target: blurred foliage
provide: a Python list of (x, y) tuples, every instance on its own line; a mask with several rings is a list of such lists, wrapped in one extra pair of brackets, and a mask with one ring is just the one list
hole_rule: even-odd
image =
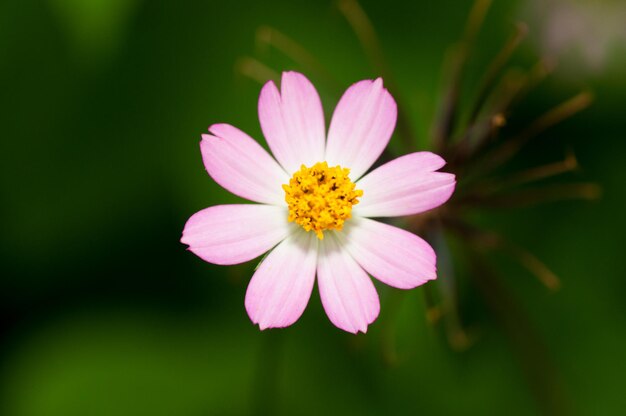
[(112, 58), (109, 55), (115, 52), (125, 35), (127, 24), (132, 17), (133, 12), (139, 4), (139, 0), (92, 0), (88, 1), (76, 0), (49, 0), (50, 7), (56, 15), (62, 29), (67, 31), (68, 42), (72, 44), (76, 53), (86, 64), (95, 65), (101, 64), (103, 60)]
[[(325, 316), (316, 292), (302, 319), (290, 329), (261, 332), (248, 321), (242, 301), (254, 264), (223, 268), (201, 262), (178, 242), (185, 220), (200, 208), (237, 200), (206, 177), (198, 149), (200, 134), (213, 122), (229, 122), (261, 139), (255, 108), (260, 85), (241, 73), (241, 57), (252, 57), (276, 70), (307, 70), (279, 51), (263, 46), (257, 29), (269, 26), (297, 40), (334, 78), (335, 84), (316, 74), (309, 75), (320, 90), (328, 119), (340, 91), (357, 80), (378, 75), (335, 3), (276, 0), (265, 2), (181, 2), (128, 0), (104, 1), (50, 0), (43, 2), (6, 0), (0, 4), (0, 63), (2, 140), (0, 232), (1, 264), (0, 414), (12, 416), (82, 415), (405, 414), (535, 414), (540, 410), (523, 375), (524, 367), (492, 313), (471, 286), (459, 288), (461, 318), (476, 341), (465, 352), (452, 351), (441, 329), (428, 323), (424, 290), (404, 292), (378, 285), (382, 313), (366, 335), (352, 336), (335, 329)], [(561, 277), (563, 287), (556, 294), (545, 290), (518, 265), (496, 255), (493, 259), (504, 278), (501, 283), (514, 294), (558, 369), (561, 386), (574, 414), (618, 414), (626, 405), (625, 386), (626, 310), (622, 297), (626, 290), (622, 245), (626, 216), (623, 103), (626, 96), (623, 45), (616, 46), (602, 71), (589, 74), (557, 71), (519, 106), (517, 120), (532, 119), (545, 109), (587, 87), (595, 92), (594, 106), (538, 138), (542, 145), (520, 152), (507, 168), (511, 171), (560, 159), (572, 148), (582, 169), (567, 176), (599, 183), (604, 190), (601, 201), (580, 203), (562, 201), (546, 206), (481, 212), (475, 219), (531, 249)], [(472, 3), (447, 0), (422, 3), (396, 0), (391, 2), (362, 1), (376, 29), (420, 148), (426, 147), (441, 88), (441, 68), (447, 48), (459, 38)], [(468, 67), (467, 91), (474, 90), (487, 63), (501, 46), (521, 13), (519, 2), (494, 2)], [(533, 63), (540, 49), (532, 42), (515, 54), (516, 64)], [(403, 142), (395, 135), (391, 149), (399, 153)], [(455, 271), (467, 275), (469, 264)], [(531, 36), (538, 27), (528, 21)]]

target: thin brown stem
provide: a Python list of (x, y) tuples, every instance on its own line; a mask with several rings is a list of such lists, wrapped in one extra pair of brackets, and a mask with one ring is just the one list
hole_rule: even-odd
[(489, 171), (503, 164), (509, 160), (529, 141), (544, 131), (583, 110), (589, 106), (593, 100), (593, 94), (588, 91), (584, 91), (546, 112), (532, 123), (518, 135), (508, 140), (489, 154), (481, 161), (479, 171), (484, 172)]
[(528, 73), (527, 80), (519, 92), (519, 93), (514, 96), (509, 105), (509, 109), (513, 107), (531, 91), (535, 88), (553, 72), (557, 65), (557, 63), (555, 59), (548, 57), (542, 57), (536, 64), (532, 66)]
[(596, 200), (600, 198), (602, 194), (602, 189), (598, 184), (592, 183), (576, 183), (572, 184), (562, 184), (537, 188), (521, 190), (514, 193), (502, 195), (484, 195), (470, 194), (457, 199), (457, 204), (461, 206), (474, 208), (478, 207), (485, 208), (518, 208), (564, 200)]
[(491, 89), (495, 83), (496, 79), (512, 55), (526, 35), (528, 31), (528, 26), (524, 23), (517, 23), (515, 31), (491, 63), (486, 71), (480, 84), (478, 97), (469, 117), (469, 123), (471, 124), (475, 121), (487, 98)]
[(543, 165), (519, 172), (503, 179), (494, 180), (486, 183), (480, 186), (480, 195), (486, 195), (493, 194), (499, 191), (509, 189), (555, 176), (574, 171), (580, 168), (575, 155), (572, 151), (569, 151), (563, 160)]
[[(443, 225), (439, 218), (434, 218), (437, 226), (432, 228), (432, 232), (428, 233), (429, 241), (437, 251), (438, 257), (438, 279), (432, 287), (438, 289), (441, 296), (441, 307), (443, 314), (447, 339), (450, 346), (453, 350), (460, 351), (467, 350), (475, 340), (473, 334), (469, 334), (462, 319), (459, 305), (458, 284), (458, 278), (456, 275), (452, 255), (446, 239), (443, 232)], [(428, 288), (432, 285), (426, 285)]]
[(432, 325), (438, 324), (441, 319), (442, 315), (442, 309), (436, 300), (433, 292), (433, 288), (427, 284), (422, 287), (422, 292), (424, 301), (426, 308), (426, 317), (428, 322)]
[(476, 0), (470, 12), (466, 25), (465, 29), (464, 38), (465, 43), (472, 46), (484, 22), (484, 20), (493, 0)]
[(536, 279), (548, 289), (553, 291), (558, 290), (561, 286), (560, 280), (554, 272), (543, 262), (528, 250), (510, 241), (500, 234), (492, 231), (482, 230), (463, 221), (448, 219), (445, 223), (451, 231), (455, 232), (460, 237), (473, 246), (481, 250), (494, 250), (499, 251), (507, 255), (517, 262), (530, 272)]
[(339, 0), (336, 5), (348, 22), (359, 40), (370, 62), (376, 71), (386, 78), (391, 78), (390, 69), (385, 57), (378, 37), (372, 23), (364, 10), (356, 0)]
[(535, 87), (552, 72), (556, 65), (555, 61), (544, 57), (526, 73), (521, 73), (517, 70), (509, 70), (498, 87), (492, 89), (490, 96), (485, 99), (485, 104), (492, 102), (488, 115), (473, 122), (462, 134), (461, 138), (453, 145), (448, 157), (451, 165), (464, 165), (466, 161), (482, 151), (489, 143), (497, 137), (499, 131), (506, 123), (507, 115), (516, 104), (531, 90)]
[(262, 26), (257, 29), (256, 36), (256, 42), (259, 49), (263, 50), (271, 47), (279, 51), (299, 65), (308, 72), (310, 72), (324, 82), (335, 93), (341, 92), (341, 85), (333, 76), (327, 68), (311, 53), (303, 46), (287, 35), (272, 27), (268, 26)]
[(280, 77), (279, 73), (254, 58), (248, 57), (240, 57), (235, 64), (235, 72), (243, 75), (261, 84), (263, 84), (269, 80), (272, 80), (279, 83)]
[(459, 44), (449, 51), (448, 55), (444, 63), (444, 68), (449, 68), (443, 72), (448, 74), (437, 116), (434, 122), (432, 136), (435, 150), (441, 152), (445, 147), (446, 142), (450, 140), (450, 137), (454, 129), (457, 117), (460, 91), (463, 73), (467, 61), (492, 0), (476, 0), (471, 10), (468, 18), (463, 36)]
[(561, 282), (557, 275), (549, 269), (545, 263), (544, 263), (537, 257), (527, 250), (510, 242), (507, 242), (506, 247), (508, 252), (513, 257), (541, 282), (547, 289), (554, 291), (559, 290), (561, 286)]
[(397, 132), (403, 142), (406, 151), (412, 151), (415, 143), (415, 136), (413, 132), (402, 96), (393, 76), (389, 65), (385, 57), (380, 41), (373, 25), (366, 13), (357, 0), (339, 0), (337, 3), (339, 9), (351, 26), (375, 72), (379, 73), (384, 79), (386, 86), (392, 93), (398, 103), (398, 111)]
[(474, 121), (462, 134), (461, 138), (455, 143), (450, 145), (449, 155), (450, 161), (453, 165), (462, 165), (491, 142), (497, 138), (499, 131), (506, 123), (507, 113), (511, 103), (524, 87), (528, 80), (528, 76), (518, 70), (511, 69), (505, 74), (497, 87), (493, 89), (490, 95), (486, 100), (490, 105), (490, 115), (486, 116)]

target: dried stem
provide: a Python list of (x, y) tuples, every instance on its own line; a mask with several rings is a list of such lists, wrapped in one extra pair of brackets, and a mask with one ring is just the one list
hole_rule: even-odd
[(496, 138), (499, 131), (506, 123), (506, 114), (511, 103), (524, 87), (528, 80), (528, 76), (516, 70), (510, 70), (503, 78), (499, 86), (493, 89), (490, 97), (485, 100), (488, 102), (493, 102), (491, 111), (489, 116), (484, 117), (476, 121), (467, 128), (458, 142), (450, 145), (449, 156), (451, 163), (455, 165), (461, 165), (481, 150), (492, 140)]
[(568, 151), (564, 160), (543, 165), (526, 170), (512, 175), (507, 178), (492, 181), (480, 186), (480, 195), (490, 195), (502, 190), (511, 189), (515, 187), (573, 171), (579, 169), (579, 165), (575, 155), (572, 151)]
[(345, 17), (355, 33), (361, 44), (371, 64), (377, 72), (386, 78), (391, 78), (390, 69), (385, 57), (379, 40), (373, 25), (366, 13), (356, 0), (339, 0), (337, 4), (338, 8)]
[(509, 105), (509, 109), (517, 104), (526, 94), (536, 87), (547, 77), (553, 72), (556, 67), (556, 60), (548, 57), (544, 57), (537, 62), (529, 71), (526, 81), (518, 93), (514, 96)]
[(587, 91), (578, 94), (572, 98), (548, 111), (537, 119), (518, 135), (508, 140), (499, 147), (486, 156), (479, 164), (481, 172), (489, 171), (501, 165), (509, 160), (530, 140), (547, 129), (557, 124), (581, 111), (589, 106), (593, 100), (593, 94)]
[(437, 117), (436, 117), (433, 129), (433, 143), (435, 150), (441, 152), (450, 137), (456, 122), (458, 105), (463, 72), (465, 65), (492, 0), (476, 0), (469, 15), (464, 34), (460, 43), (451, 50), (443, 66), (449, 69), (443, 72), (448, 74), (449, 79), (447, 80)]
[(499, 97), (491, 99), (497, 101), (493, 106), (492, 115), (476, 121), (471, 126), (467, 127), (460, 140), (455, 143), (449, 145), (449, 157), (452, 164), (457, 165), (461, 165), (497, 137), (500, 130), (506, 123), (506, 112), (510, 103), (523, 87), (526, 81), (526, 77), (518, 72), (512, 71), (505, 76), (502, 82), (502, 86), (497, 89)]
[(600, 198), (602, 194), (602, 189), (598, 184), (592, 183), (574, 183), (572, 184), (562, 184), (537, 188), (521, 190), (513, 193), (502, 195), (488, 195), (470, 194), (456, 200), (458, 205), (466, 207), (497, 208), (517, 208), (526, 207), (551, 202), (574, 199), (585, 200), (596, 200)]
[(527, 250), (508, 240), (501, 235), (495, 232), (482, 230), (465, 222), (451, 219), (445, 221), (447, 226), (460, 237), (475, 247), (481, 250), (498, 250), (509, 256), (520, 264), (525, 268), (541, 283), (547, 288), (553, 291), (558, 290), (561, 286), (560, 280), (555, 273), (550, 270), (549, 267), (533, 254)]
[(476, 0), (471, 10), (466, 24), (464, 36), (464, 40), (467, 45), (470, 46), (474, 43), (478, 33), (484, 22), (485, 17), (489, 9), (491, 4), (491, 0)]
[(337, 2), (338, 8), (345, 17), (355, 33), (368, 59), (374, 70), (384, 78), (386, 86), (392, 93), (398, 102), (398, 115), (397, 130), (398, 134), (402, 140), (406, 151), (414, 151), (415, 137), (412, 130), (408, 115), (405, 110), (404, 101), (395, 81), (382, 49), (381, 44), (372, 23), (363, 9), (356, 0), (340, 0)]
[(430, 243), (431, 242), (435, 248), (438, 254), (438, 278), (434, 285), (425, 285), (424, 290), (437, 288), (441, 296), (441, 303), (440, 310), (443, 314), (444, 323), (448, 342), (452, 349), (459, 351), (463, 351), (470, 347), (474, 340), (469, 335), (463, 325), (459, 309), (457, 278), (455, 274), (451, 253), (443, 232), (443, 228), (440, 219), (435, 219), (437, 226), (428, 234)]
[(521, 74), (516, 70), (511, 70), (506, 74), (498, 87), (492, 88), (490, 96), (485, 98), (485, 103), (493, 102), (488, 115), (475, 121), (467, 128), (457, 143), (453, 144), (449, 153), (450, 165), (462, 165), (485, 148), (492, 140), (496, 138), (500, 128), (506, 124), (507, 115), (520, 99), (540, 83), (555, 68), (555, 62), (547, 58), (543, 58), (531, 68), (527, 74)]
[(473, 124), (484, 104), (495, 81), (510, 58), (513, 53), (517, 48), (522, 40), (526, 35), (528, 31), (528, 26), (524, 23), (517, 23), (515, 31), (491, 63), (488, 68), (480, 84), (478, 97), (469, 118), (469, 124)]
[(432, 325), (438, 324), (441, 319), (443, 313), (441, 307), (436, 300), (433, 292), (433, 288), (428, 285), (424, 285), (422, 288), (423, 297), (426, 308), (426, 317), (428, 322)]
[(559, 290), (561, 286), (561, 282), (557, 275), (550, 270), (543, 262), (529, 251), (510, 242), (508, 242), (505, 246), (510, 255), (511, 255), (540, 281), (544, 286), (553, 291)]
[(249, 57), (240, 57), (235, 64), (235, 71), (261, 84), (263, 84), (269, 80), (273, 80), (275, 82), (279, 82), (280, 78), (280, 74), (256, 59)]
[(302, 67), (307, 71), (310, 72), (327, 84), (332, 91), (336, 93), (341, 92), (341, 85), (318, 59), (303, 46), (285, 34), (274, 28), (267, 26), (262, 26), (257, 29), (256, 36), (256, 42), (258, 47), (262, 49), (272, 47), (279, 51)]

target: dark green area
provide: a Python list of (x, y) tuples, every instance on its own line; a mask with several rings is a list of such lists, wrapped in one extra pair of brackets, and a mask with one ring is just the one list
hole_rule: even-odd
[[(319, 88), (328, 120), (341, 90), (358, 80), (376, 76), (351, 28), (332, 2), (287, 1), (245, 2), (134, 0), (6, 0), (0, 4), (0, 123), (2, 127), (0, 177), (0, 414), (9, 416), (96, 415), (228, 415), (423, 414), (528, 415), (545, 409), (515, 345), (467, 278), (466, 262), (458, 261), (462, 322), (475, 337), (473, 345), (461, 353), (450, 348), (442, 328), (427, 323), (423, 289), (404, 292), (379, 285), (381, 315), (365, 335), (353, 336), (336, 329), (326, 318), (316, 291), (302, 318), (292, 328), (261, 332), (249, 322), (243, 304), (246, 285), (256, 263), (224, 268), (204, 263), (178, 243), (186, 218), (204, 207), (238, 200), (210, 180), (202, 165), (198, 143), (209, 124), (229, 122), (261, 140), (256, 111), (259, 84), (237, 70), (242, 57), (253, 57), (277, 71), (293, 69), (305, 72)], [(619, 414), (626, 406), (626, 323), (624, 242), (626, 227), (624, 109), (626, 90), (624, 47), (617, 44), (605, 68), (596, 72), (558, 71), (524, 100), (511, 123), (524, 123), (584, 88), (595, 93), (593, 107), (541, 135), (504, 170), (523, 169), (562, 158), (567, 148), (575, 151), (582, 169), (551, 181), (596, 181), (604, 191), (600, 201), (562, 201), (536, 207), (479, 212), (477, 221), (499, 231), (543, 259), (560, 277), (564, 286), (556, 294), (545, 289), (526, 270), (503, 256), (491, 258), (502, 284), (514, 295), (557, 371), (556, 386), (572, 414)], [(436, 2), (362, 2), (377, 31), (417, 138), (416, 149), (424, 149), (441, 88), (444, 52), (461, 35), (471, 3), (444, 0)], [(531, 3), (496, 2), (488, 15), (467, 72), (469, 94), (489, 62)], [(270, 26), (298, 41), (326, 68), (341, 89), (272, 48), (255, 48), (255, 34), (260, 26)], [(538, 57), (539, 36), (530, 22), (531, 37), (515, 56), (514, 62), (528, 67)], [(463, 247), (450, 242), (455, 256), (464, 257)], [(398, 136), (393, 136), (391, 149), (401, 149)]]

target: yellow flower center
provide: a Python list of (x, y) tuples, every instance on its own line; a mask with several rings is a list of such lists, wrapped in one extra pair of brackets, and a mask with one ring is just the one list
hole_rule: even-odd
[(339, 166), (329, 167), (327, 162), (319, 162), (311, 167), (301, 166), (300, 170), (294, 173), (288, 184), (282, 186), (285, 192), (285, 199), (289, 208), (288, 221), (297, 223), (304, 228), (307, 232), (313, 230), (319, 239), (323, 239), (323, 230), (341, 230), (345, 221), (351, 218), (352, 206), (359, 202), (357, 198), (363, 196), (363, 191), (355, 189), (355, 185), (348, 176), (350, 170)]

